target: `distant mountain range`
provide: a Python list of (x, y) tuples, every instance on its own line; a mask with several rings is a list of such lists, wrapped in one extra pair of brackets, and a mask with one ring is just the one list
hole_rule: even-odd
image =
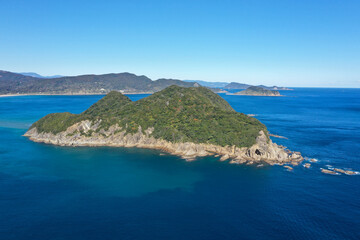
[[(185, 80), (183, 81), (190, 82), (196, 82), (203, 86), (211, 88), (231, 89), (246, 89), (254, 85), (251, 85), (242, 83), (234, 82), (228, 83), (230, 82), (211, 82), (199, 80)], [(258, 85), (258, 87), (261, 87), (270, 90), (291, 90), (290, 88), (284, 87), (270, 86)]]
[(154, 81), (145, 76), (139, 76), (129, 73), (115, 73), (99, 75), (84, 75), (68, 77), (50, 78), (44, 78), (34, 77), (16, 73), (5, 71), (0, 71), (0, 94), (105, 94), (113, 90), (125, 93), (151, 93), (159, 91), (169, 86), (174, 85), (185, 87), (195, 87), (200, 85), (198, 83), (190, 82), (186, 82), (174, 79), (159, 79)]
[(223, 88), (229, 84), (228, 82), (211, 82), (199, 80), (183, 80), (186, 82), (196, 82), (200, 84), (201, 86), (213, 88)]
[[(16, 73), (0, 70), (0, 94), (105, 94), (113, 90), (125, 93), (152, 93), (160, 91), (171, 85), (175, 85), (183, 87), (205, 86), (218, 93), (227, 92), (223, 90), (240, 89), (246, 89), (252, 85), (233, 82), (232, 83), (222, 82), (210, 82), (199, 80), (187, 80), (183, 81), (175, 79), (159, 79), (154, 81), (144, 75), (140, 76), (130, 73), (114, 73), (98, 75), (63, 76), (58, 75), (52, 76), (42, 76), (34, 72)], [(269, 87), (261, 85), (259, 86), (269, 90), (291, 90), (284, 87)]]
[(223, 88), (226, 89), (246, 89), (252, 86), (252, 85), (240, 83), (234, 82), (232, 82), (228, 84)]
[(22, 73), (18, 73), (25, 76), (29, 76), (37, 78), (58, 78), (63, 77), (65, 76), (59, 75), (47, 76), (43, 76), (34, 72), (20, 72)]

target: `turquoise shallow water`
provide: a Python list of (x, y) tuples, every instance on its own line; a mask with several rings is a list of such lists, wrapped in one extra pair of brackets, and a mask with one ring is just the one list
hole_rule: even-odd
[[(291, 149), (300, 151), (306, 156), (316, 158), (320, 161), (307, 170), (300, 166), (289, 172), (279, 166), (265, 167), (231, 165), (210, 157), (193, 162), (186, 162), (180, 158), (153, 150), (130, 148), (82, 148), (63, 147), (34, 143), (21, 136), (32, 123), (48, 113), (68, 111), (75, 113), (82, 112), (102, 96), (31, 96), (0, 98), (0, 239), (360, 239), (360, 176), (331, 176), (320, 173), (319, 168), (329, 164), (338, 167), (360, 170), (360, 89), (297, 89), (282, 93), (288, 96), (274, 98), (221, 95), (238, 111), (254, 115), (266, 125), (272, 133), (288, 137), (290, 139), (273, 139), (278, 143), (286, 145)], [(147, 95), (129, 95), (134, 101)]]

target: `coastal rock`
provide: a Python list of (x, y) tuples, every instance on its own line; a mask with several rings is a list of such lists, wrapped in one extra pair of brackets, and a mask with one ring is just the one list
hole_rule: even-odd
[(327, 174), (334, 175), (338, 175), (340, 174), (334, 171), (325, 169), (321, 169), (321, 172)]
[(238, 158), (236, 159), (232, 159), (228, 162), (231, 164), (243, 164), (247, 162), (247, 160), (242, 158)]
[(347, 170), (346, 172), (345, 170), (345, 174), (348, 175), (355, 175), (359, 174), (356, 172)]
[(224, 161), (228, 159), (229, 159), (229, 155), (227, 154), (223, 155), (220, 159), (220, 161)]
[(355, 171), (345, 170), (337, 168), (334, 168), (334, 171), (348, 175), (356, 175), (357, 173)]
[(334, 171), (342, 173), (344, 173), (345, 175), (346, 171), (338, 168), (334, 168)]
[(282, 139), (287, 139), (288, 141), (288, 138), (286, 137), (273, 134), (269, 134), (269, 136)]
[(292, 171), (294, 169), (290, 166), (285, 165), (284, 168), (289, 169), (287, 170)]

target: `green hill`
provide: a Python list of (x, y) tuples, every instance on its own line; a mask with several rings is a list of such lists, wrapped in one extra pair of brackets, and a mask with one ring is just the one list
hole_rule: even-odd
[(140, 126), (143, 131), (153, 126), (154, 130), (151, 135), (157, 139), (163, 139), (172, 142), (182, 142), (209, 143), (222, 146), (227, 146), (249, 147), (256, 143), (256, 138), (261, 130), (267, 132), (265, 126), (256, 119), (235, 111), (223, 98), (204, 87), (197, 87), (185, 88), (177, 86), (171, 86), (150, 96), (137, 101), (133, 102), (127, 97), (118, 92), (113, 91), (108, 94), (81, 114), (61, 113), (50, 114), (41, 119), (33, 124), (30, 129), (36, 127), (38, 132), (50, 132), (56, 134), (64, 131), (74, 124), (84, 120), (89, 120), (93, 122), (98, 122), (101, 120), (100, 124), (96, 131), (100, 131), (116, 124), (120, 126), (128, 133), (134, 133), (138, 131)]

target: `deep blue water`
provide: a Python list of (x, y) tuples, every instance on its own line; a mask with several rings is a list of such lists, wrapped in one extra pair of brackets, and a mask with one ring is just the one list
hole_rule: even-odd
[[(266, 125), (272, 133), (288, 137), (289, 139), (272, 139), (276, 142), (287, 146), (293, 150), (301, 151), (304, 156), (320, 160), (309, 169), (299, 166), (290, 172), (279, 166), (259, 168), (255, 166), (231, 165), (210, 157), (191, 162), (153, 150), (114, 148), (61, 147), (35, 143), (21, 136), (32, 123), (48, 113), (67, 111), (80, 114), (102, 96), (29, 96), (0, 98), (0, 239), (166, 239), (360, 239), (360, 176), (334, 176), (322, 174), (319, 169), (327, 164), (342, 168), (360, 169), (360, 89), (296, 89), (292, 91), (284, 91), (285, 97), (257, 97), (221, 95), (238, 111), (254, 115)], [(134, 101), (147, 95), (129, 95)]]

